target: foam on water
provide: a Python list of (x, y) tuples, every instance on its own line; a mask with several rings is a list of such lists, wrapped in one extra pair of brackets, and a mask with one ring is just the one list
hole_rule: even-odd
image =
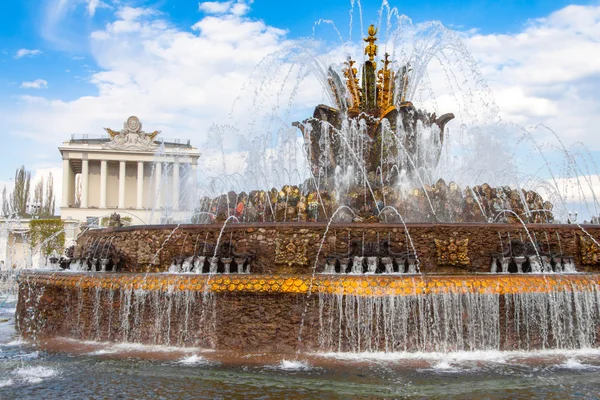
[(308, 363), (304, 361), (294, 360), (287, 360), (283, 359), (276, 367), (277, 369), (289, 371), (306, 371), (312, 369), (312, 368)]
[(450, 364), (448, 361), (443, 360), (438, 363), (432, 366), (431, 368), (432, 370), (451, 371), (457, 371), (458, 369)]
[(201, 351), (201, 348), (191, 347), (179, 347), (173, 346), (153, 345), (149, 345), (137, 343), (118, 343), (110, 347), (124, 352), (131, 351), (154, 352), (187, 352), (185, 353)]
[(54, 369), (41, 366), (29, 366), (20, 368), (14, 371), (14, 375), (18, 376), (19, 378), (28, 383), (41, 383), (45, 379), (53, 377), (58, 375), (58, 371)]
[(187, 365), (192, 365), (207, 364), (208, 362), (205, 358), (196, 354), (183, 358), (179, 360), (179, 363)]
[(118, 352), (118, 350), (114, 349), (99, 349), (101, 350), (94, 351), (88, 354), (93, 355), (101, 355), (110, 354), (114, 354)]
[(119, 343), (103, 342), (87, 340), (84, 341), (71, 338), (61, 338), (61, 340), (85, 345), (102, 347), (90, 354), (105, 354), (116, 353), (139, 352), (157, 352), (161, 353), (178, 352), (188, 353), (204, 351), (212, 351), (196, 347), (182, 347), (133, 343), (123, 342)]
[(553, 349), (533, 351), (500, 351), (496, 350), (482, 351), (465, 351), (445, 353), (435, 352), (428, 353), (424, 352), (367, 352), (357, 353), (343, 352), (313, 353), (314, 356), (337, 359), (347, 361), (397, 361), (412, 360), (443, 361), (451, 363), (456, 363), (478, 361), (500, 363), (505, 363), (511, 359), (519, 359), (557, 357), (600, 356), (600, 349), (594, 348), (580, 349), (571, 350)]
[(0, 380), (0, 388), (11, 386), (14, 383), (12, 379), (8, 378), (9, 379)]
[(27, 343), (26, 342), (26, 341), (21, 338), (18, 338), (14, 340), (3, 344), (3, 346), (11, 347), (14, 346), (21, 346)]
[(569, 358), (563, 363), (558, 366), (558, 367), (568, 369), (580, 370), (584, 370), (599, 369), (600, 367), (595, 365), (585, 364), (581, 363), (578, 359)]
[(15, 358), (17, 357), (23, 360), (29, 360), (38, 359), (39, 357), (39, 352), (37, 351), (35, 351), (31, 353), (22, 353), (17, 356), (15, 356)]

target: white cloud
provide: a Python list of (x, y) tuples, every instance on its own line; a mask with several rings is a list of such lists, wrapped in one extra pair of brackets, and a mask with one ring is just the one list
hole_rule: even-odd
[(98, 89), (98, 96), (87, 96), (71, 101), (53, 100), (37, 97), (21, 97), (23, 110), (34, 111), (40, 119), (28, 118), (25, 124), (14, 122), (21, 134), (45, 142), (56, 144), (65, 139), (65, 132), (76, 133), (101, 134), (102, 126), (119, 126), (128, 115), (137, 114), (149, 129), (162, 129), (167, 136), (190, 138), (196, 145), (200, 145), (212, 124), (226, 121), (232, 105), (255, 68), (265, 55), (281, 50), (287, 44), (284, 31), (270, 27), (259, 21), (250, 21), (231, 15), (219, 19), (212, 16), (204, 18), (194, 25), (193, 32), (181, 31), (171, 26), (152, 10), (124, 8), (117, 13), (117, 19), (91, 35), (92, 56), (102, 71), (92, 75), (91, 81)]
[(598, 94), (600, 87), (600, 15), (600, 6), (581, 6), (571, 5), (551, 14), (547, 17), (531, 21), (522, 32), (509, 35), (473, 35), (466, 40), (466, 44), (480, 65), (482, 73), (489, 81), (502, 115), (507, 119), (527, 126), (543, 122), (558, 132), (566, 143), (582, 141), (592, 148), (600, 150), (600, 141), (596, 135), (591, 135), (593, 126), (597, 126), (600, 113), (600, 101)]
[(199, 10), (206, 14), (210, 14), (219, 15), (229, 13), (236, 16), (242, 16), (248, 13), (251, 5), (253, 1), (239, 0), (235, 2), (233, 1), (229, 1), (221, 2), (217, 1), (203, 2), (199, 3)]
[(27, 49), (23, 48), (18, 50), (14, 56), (15, 59), (19, 59), (25, 57), (30, 57), (38, 55), (42, 53), (42, 51), (38, 49)]
[(230, 10), (233, 1), (228, 1), (226, 2), (205, 2), (199, 3), (199, 10), (208, 14), (221, 14), (225, 13)]
[(23, 81), (20, 87), (22, 88), (35, 89), (44, 89), (48, 87), (47, 82), (46, 80), (41, 79), (37, 79), (33, 81)]
[(100, 8), (112, 8), (107, 4), (105, 3), (100, 0), (87, 0), (87, 5), (86, 10), (87, 8), (87, 14), (92, 18), (95, 14), (97, 9)]

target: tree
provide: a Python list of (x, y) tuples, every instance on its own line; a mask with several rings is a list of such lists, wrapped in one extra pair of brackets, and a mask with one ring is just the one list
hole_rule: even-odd
[(65, 241), (64, 222), (60, 219), (34, 219), (29, 222), (30, 228), (31, 245), (34, 247), (39, 246), (41, 251), (44, 256), (50, 255), (54, 252), (60, 254), (64, 247)]
[(15, 182), (13, 191), (10, 197), (10, 203), (13, 212), (20, 216), (25, 216), (27, 213), (27, 203), (29, 198), (31, 183), (31, 173), (25, 170), (25, 166), (22, 166), (16, 170), (15, 177)]
[(41, 215), (41, 213), (44, 199), (44, 180), (42, 176), (39, 181), (36, 183), (33, 194), (33, 202), (41, 207), (38, 210)]
[(53, 176), (51, 172), (50, 172), (47, 179), (46, 183), (45, 198), (43, 202), (42, 213), (43, 216), (53, 216), (55, 208), (55, 201), (53, 183)]
[(9, 201), (8, 202), (7, 189), (5, 185), (2, 192), (2, 213), (5, 217), (9, 217), (10, 213), (11, 213)]
[(18, 214), (16, 215), (23, 217), (34, 211), (27, 209), (27, 204), (31, 199), (39, 208), (35, 211), (38, 216), (53, 216), (55, 207), (55, 199), (52, 173), (49, 174), (46, 180), (42, 177), (35, 185), (33, 192), (31, 194), (31, 172), (26, 171), (24, 165), (16, 170), (15, 177), (15, 184), (13, 192), (8, 195), (5, 186), (2, 193), (2, 207), (0, 211), (0, 215)]

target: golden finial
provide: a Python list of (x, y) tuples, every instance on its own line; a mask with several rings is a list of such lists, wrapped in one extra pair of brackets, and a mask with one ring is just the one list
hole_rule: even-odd
[(388, 68), (391, 63), (389, 59), (389, 54), (385, 52), (383, 64), (383, 68), (378, 71), (378, 82), (377, 86), (378, 104), (379, 108), (383, 111), (387, 110), (391, 106), (393, 105), (393, 96), (395, 84), (395, 73)]
[(346, 68), (343, 70), (346, 80), (346, 84), (349, 91), (351, 95), (352, 101), (352, 106), (349, 108), (353, 111), (358, 111), (361, 103), (361, 93), (359, 87), (357, 74), (358, 72), (356, 67), (354, 67), (355, 62), (349, 56), (346, 63), (345, 61)]
[(377, 54), (377, 46), (375, 42), (378, 38), (374, 36), (377, 34), (377, 28), (374, 27), (374, 25), (370, 25), (368, 29), (368, 31), (369, 37), (368, 37), (363, 40), (369, 44), (365, 47), (365, 52), (364, 54), (369, 56), (369, 61), (373, 62), (374, 58)]
[(368, 34), (371, 36), (375, 36), (377, 33), (377, 28), (374, 27), (374, 25), (370, 25), (368, 29)]

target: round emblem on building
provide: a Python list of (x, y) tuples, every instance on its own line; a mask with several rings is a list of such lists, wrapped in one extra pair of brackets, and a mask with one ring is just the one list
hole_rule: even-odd
[(126, 123), (126, 127), (129, 131), (136, 132), (140, 130), (141, 130), (141, 123), (137, 117), (135, 116), (131, 116), (127, 119)]

